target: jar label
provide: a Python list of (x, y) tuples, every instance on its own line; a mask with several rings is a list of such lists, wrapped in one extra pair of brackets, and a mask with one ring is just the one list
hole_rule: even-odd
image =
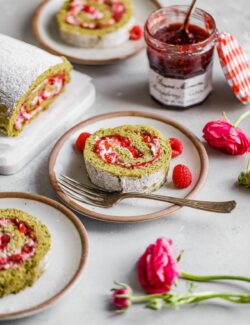
[(155, 99), (162, 103), (166, 105), (172, 106), (187, 107), (202, 102), (208, 95), (212, 89), (212, 65), (211, 63), (204, 73), (197, 76), (186, 79), (180, 79), (168, 78), (163, 76), (156, 72), (152, 69), (150, 69), (149, 79), (150, 93)]

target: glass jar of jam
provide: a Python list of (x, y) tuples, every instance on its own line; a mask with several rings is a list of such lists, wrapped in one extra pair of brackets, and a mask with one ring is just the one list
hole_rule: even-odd
[(212, 73), (213, 55), (217, 33), (216, 25), (214, 20), (210, 14), (200, 9), (196, 8), (190, 16), (188, 27), (186, 31), (182, 28), (189, 6), (170, 6), (158, 10), (151, 14), (146, 23), (144, 33), (147, 46), (147, 52), (150, 66), (149, 83), (151, 96), (156, 100), (165, 106), (188, 107), (199, 104), (207, 98), (212, 89)]

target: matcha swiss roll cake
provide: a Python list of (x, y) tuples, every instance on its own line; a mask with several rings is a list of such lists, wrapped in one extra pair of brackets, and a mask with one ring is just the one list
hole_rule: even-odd
[(7, 134), (9, 136), (15, 136), (19, 134), (28, 123), (42, 111), (48, 108), (48, 107), (64, 89), (65, 85), (69, 82), (71, 66), (69, 62), (64, 58), (55, 56), (44, 51), (38, 48), (23, 42), (4, 35), (0, 34), (0, 132)]
[(0, 297), (2, 297), (12, 293), (17, 293), (27, 287), (32, 285), (43, 273), (44, 259), (50, 248), (51, 242), (50, 234), (46, 226), (43, 224), (36, 218), (20, 210), (12, 209), (0, 209)]
[(171, 148), (167, 139), (156, 129), (152, 127), (144, 125), (125, 125), (117, 128), (101, 129), (90, 136), (86, 142), (83, 154), (88, 175), (92, 183), (108, 191), (141, 192), (151, 192), (157, 190), (166, 180), (169, 168), (171, 157)]
[(57, 21), (61, 37), (66, 43), (79, 47), (88, 48), (98, 47), (99, 48), (106, 48), (119, 45), (125, 42), (129, 39), (129, 32), (135, 22), (133, 5), (132, 0), (70, 0), (65, 2), (61, 9), (57, 15)]

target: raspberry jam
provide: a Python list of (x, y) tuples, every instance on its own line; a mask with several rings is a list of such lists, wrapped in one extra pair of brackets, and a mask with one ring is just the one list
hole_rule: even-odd
[(155, 11), (149, 18), (145, 26), (145, 37), (150, 68), (150, 75), (149, 79), (150, 91), (151, 96), (159, 102), (166, 106), (187, 107), (195, 105), (203, 102), (212, 90), (212, 68), (214, 47), (217, 33), (215, 23), (212, 17), (207, 13), (200, 9), (195, 9), (191, 16), (187, 31), (183, 31), (182, 27), (188, 7), (186, 6), (172, 6)]
[(186, 45), (198, 43), (203, 41), (209, 37), (209, 35), (207, 31), (203, 29), (198, 26), (189, 24), (188, 28), (188, 32), (183, 29), (182, 28), (182, 24), (180, 23), (174, 23), (160, 29), (154, 34), (154, 37), (160, 41), (168, 44), (177, 45)]

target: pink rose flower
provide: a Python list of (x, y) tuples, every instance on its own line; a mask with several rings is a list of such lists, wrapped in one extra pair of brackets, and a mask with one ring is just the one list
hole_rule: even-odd
[(115, 289), (113, 292), (112, 299), (113, 297), (113, 302), (117, 309), (127, 309), (131, 304), (131, 302), (129, 298), (122, 298), (118, 296), (121, 295), (130, 294), (131, 292), (132, 291), (128, 288), (122, 288), (120, 289)]
[(239, 128), (232, 124), (227, 121), (221, 120), (215, 120), (207, 123), (203, 129), (203, 136), (209, 145), (227, 154), (232, 155), (242, 155), (250, 151), (250, 140), (248, 136)]
[(154, 244), (149, 245), (143, 255), (139, 259), (137, 267), (139, 281), (145, 290), (147, 294), (156, 293), (163, 293), (169, 291), (174, 283), (176, 278), (180, 277), (180, 272), (176, 256), (174, 249), (172, 245), (172, 241), (165, 238), (158, 238)]

